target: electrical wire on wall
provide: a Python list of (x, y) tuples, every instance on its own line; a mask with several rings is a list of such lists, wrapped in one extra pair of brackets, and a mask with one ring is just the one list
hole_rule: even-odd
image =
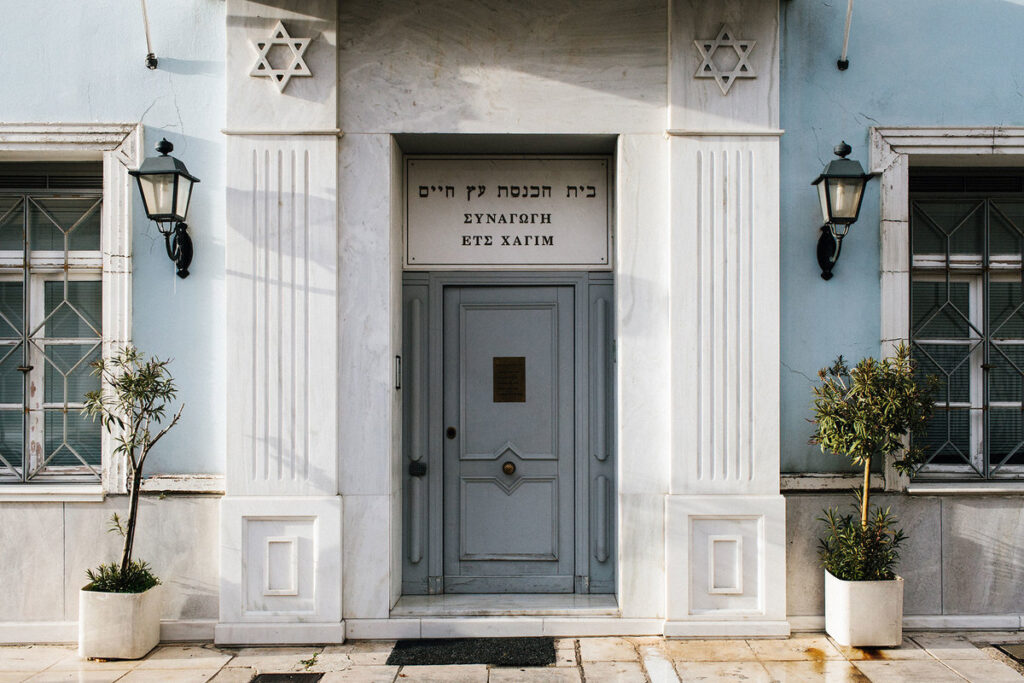
[(837, 62), (837, 66), (839, 70), (846, 70), (849, 66), (849, 62), (847, 57), (853, 6), (853, 0), (848, 0), (848, 6), (846, 16), (845, 28), (842, 54), (840, 58)]
[(145, 60), (146, 67), (152, 70), (157, 68), (158, 64), (157, 58), (152, 50), (148, 18), (146, 6), (146, 0), (141, 0), (141, 4), (144, 26), (147, 50), (147, 54)]

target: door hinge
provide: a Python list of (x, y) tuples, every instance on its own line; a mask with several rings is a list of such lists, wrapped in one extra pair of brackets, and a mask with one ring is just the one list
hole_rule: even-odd
[(395, 359), (395, 390), (401, 390), (402, 368), (401, 356), (396, 354)]

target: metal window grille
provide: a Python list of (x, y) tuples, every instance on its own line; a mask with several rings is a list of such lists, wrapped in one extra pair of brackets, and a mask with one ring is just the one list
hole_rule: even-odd
[(1024, 272), (1021, 267), (1024, 250), (1024, 193), (1012, 191), (1013, 178), (1000, 178), (998, 183), (985, 183), (972, 175), (965, 179), (936, 179), (911, 185), (910, 218), (911, 260), (911, 344), (919, 375), (937, 375), (942, 381), (934, 417), (926, 433), (917, 443), (925, 448), (926, 460), (916, 474), (916, 478), (968, 479), (1024, 478)]
[(46, 183), (47, 188), (61, 187), (70, 189), (36, 189), (40, 184), (28, 183), (19, 191), (8, 177), (0, 186), (0, 482), (99, 481), (102, 473), (101, 426), (81, 413), (85, 393), (99, 388), (99, 379), (92, 375), (90, 363), (101, 356), (102, 310), (101, 195), (94, 178), (83, 178), (78, 190), (69, 188), (75, 181), (66, 179), (63, 184)]

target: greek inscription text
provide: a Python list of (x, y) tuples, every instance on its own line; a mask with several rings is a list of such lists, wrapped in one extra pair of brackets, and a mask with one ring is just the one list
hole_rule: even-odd
[(551, 224), (551, 213), (464, 213), (464, 224)]

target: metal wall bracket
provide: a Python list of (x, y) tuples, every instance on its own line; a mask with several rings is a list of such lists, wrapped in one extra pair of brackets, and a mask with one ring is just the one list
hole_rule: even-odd
[(828, 225), (823, 225), (820, 229), (821, 234), (817, 243), (816, 253), (822, 279), (829, 280), (833, 277), (832, 271), (840, 255), (842, 243), (842, 239), (834, 236)]

